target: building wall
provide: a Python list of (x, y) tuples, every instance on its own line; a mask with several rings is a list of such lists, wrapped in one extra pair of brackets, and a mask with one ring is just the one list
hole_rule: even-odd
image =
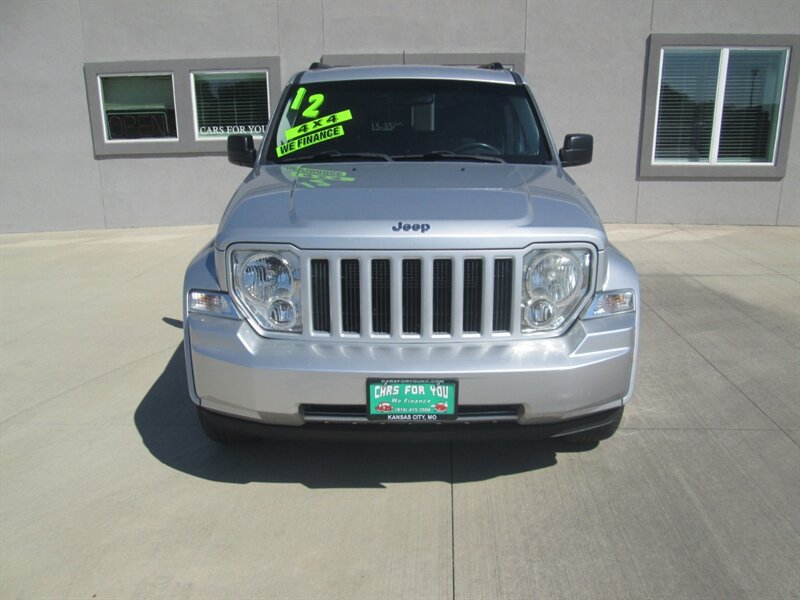
[(571, 171), (608, 222), (673, 222), (800, 225), (800, 127), (796, 105), (787, 174), (781, 181), (656, 181), (637, 178), (647, 40), (650, 33), (800, 33), (800, 4), (795, 0), (603, 0), (412, 1), (306, 0), (252, 1), (4, 0), (0, 5), (0, 225), (3, 232), (210, 223), (218, 220), (234, 188), (247, 172), (218, 156), (94, 158), (82, 65), (93, 62), (263, 56), (280, 56), (282, 82), (324, 54), (447, 53), (525, 53), (525, 71), (557, 140), (571, 132), (588, 132), (595, 135), (594, 163)]

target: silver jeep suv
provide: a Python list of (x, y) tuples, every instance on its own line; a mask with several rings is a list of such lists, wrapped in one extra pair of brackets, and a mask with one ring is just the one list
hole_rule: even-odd
[(497, 63), (478, 68), (405, 66), (329, 68), (316, 63), (289, 81), (258, 151), (248, 134), (228, 138), (229, 161), (252, 169), (226, 209), (215, 237), (189, 265), (185, 279), (185, 350), (189, 389), (205, 433), (216, 442), (230, 442), (251, 436), (393, 439), (410, 435), (439, 439), (509, 436), (561, 437), (571, 441), (594, 442), (612, 436), (632, 395), (638, 342), (639, 284), (634, 266), (609, 242), (594, 207), (563, 168), (591, 161), (592, 136), (571, 133), (557, 151), (527, 83)]

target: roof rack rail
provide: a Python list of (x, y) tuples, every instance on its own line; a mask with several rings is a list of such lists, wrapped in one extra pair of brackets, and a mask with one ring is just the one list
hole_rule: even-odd
[(333, 68), (332, 66), (321, 62), (312, 62), (308, 69), (309, 70), (316, 70)]
[(478, 66), (478, 68), (494, 70), (505, 70), (505, 67), (499, 62), (492, 62), (484, 64)]

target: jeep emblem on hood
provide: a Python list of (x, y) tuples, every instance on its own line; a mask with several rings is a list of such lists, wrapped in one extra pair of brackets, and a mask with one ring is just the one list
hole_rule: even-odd
[(400, 220), (396, 225), (392, 227), (392, 230), (397, 232), (402, 231), (412, 231), (426, 233), (430, 229), (430, 225), (426, 223), (404, 223)]

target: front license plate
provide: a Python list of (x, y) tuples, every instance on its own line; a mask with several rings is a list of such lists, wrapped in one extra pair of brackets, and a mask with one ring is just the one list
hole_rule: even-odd
[(457, 412), (457, 381), (438, 379), (368, 379), (367, 384), (367, 416), (369, 420), (423, 423), (451, 420), (455, 420)]

